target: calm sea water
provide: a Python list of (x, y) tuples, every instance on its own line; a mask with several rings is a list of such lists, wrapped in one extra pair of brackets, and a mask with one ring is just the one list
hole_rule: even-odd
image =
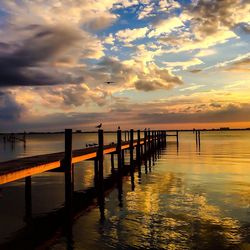
[[(201, 150), (196, 149), (195, 134), (186, 132), (180, 133), (180, 144), (178, 150), (175, 143), (169, 143), (151, 170), (146, 173), (143, 166), (140, 178), (135, 172), (135, 190), (131, 186), (130, 176), (123, 177), (123, 186), (122, 205), (118, 198), (118, 190), (115, 188), (108, 193), (105, 198), (105, 219), (101, 222), (99, 209), (97, 206), (93, 206), (74, 221), (70, 239), (62, 235), (57, 237), (46, 246), (50, 249), (250, 249), (250, 131), (221, 131), (219, 132), (201, 132)], [(20, 180), (0, 187), (0, 243), (10, 240), (25, 226), (24, 181)], [(62, 206), (64, 201), (64, 177), (62, 173), (45, 173), (32, 177), (32, 216), (36, 217), (50, 212)], [(63, 135), (28, 135), (26, 150), (20, 142), (14, 147), (0, 143), (1, 161), (32, 155), (63, 151)], [(93, 186), (93, 161), (87, 161), (75, 166), (75, 190), (81, 190)], [(96, 134), (76, 134), (74, 138), (74, 148), (82, 147), (87, 143), (96, 142)], [(110, 174), (110, 165), (109, 156), (105, 156), (104, 172), (106, 176)], [(107, 143), (115, 140), (115, 134), (110, 134), (105, 137)]]

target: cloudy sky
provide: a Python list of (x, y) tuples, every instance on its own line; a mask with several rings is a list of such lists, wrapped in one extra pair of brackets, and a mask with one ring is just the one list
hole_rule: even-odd
[[(53, 131), (68, 128), (93, 130), (94, 125), (102, 122), (105, 129), (116, 129), (119, 124), (122, 129), (147, 127), (172, 129), (197, 128), (209, 128), (225, 126), (236, 127), (250, 127), (250, 0), (0, 0), (0, 131)], [(105, 81), (115, 82), (110, 84)]]

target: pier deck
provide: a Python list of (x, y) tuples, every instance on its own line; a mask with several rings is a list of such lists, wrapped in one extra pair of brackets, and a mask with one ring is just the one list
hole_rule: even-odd
[[(60, 153), (55, 153), (35, 156), (22, 158), (5, 162), (0, 162), (0, 185), (30, 176), (36, 174), (42, 173), (57, 168), (62, 167), (63, 161), (66, 152), (58, 152)], [(72, 164), (77, 163), (82, 161), (87, 160), (93, 159), (97, 157), (98, 147), (94, 147), (74, 150), (72, 152)], [(117, 144), (110, 144), (112, 145), (107, 145), (103, 147), (103, 154), (115, 153), (117, 149)], [(130, 141), (125, 141), (127, 142), (122, 142), (121, 147), (122, 150), (130, 148)], [(136, 146), (139, 141), (135, 140), (133, 142), (133, 146)], [(140, 145), (144, 144), (144, 139), (140, 139)]]

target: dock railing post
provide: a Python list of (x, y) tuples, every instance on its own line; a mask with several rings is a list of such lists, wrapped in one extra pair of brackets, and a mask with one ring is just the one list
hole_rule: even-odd
[[(121, 131), (119, 128), (117, 131), (117, 150), (116, 148), (117, 153), (118, 169), (119, 170), (121, 169), (122, 163), (122, 154), (121, 150), (122, 152), (121, 147)], [(126, 131), (125, 132), (126, 134)]]
[(144, 130), (144, 156), (146, 160), (147, 150), (147, 132), (148, 131)]
[(72, 154), (72, 129), (65, 129), (65, 151), (64, 162), (65, 182), (65, 203), (66, 211), (69, 216), (71, 216), (67, 218), (71, 218), (72, 206), (72, 199), (74, 187), (73, 178), (73, 173)]
[(98, 182), (99, 190), (98, 194), (99, 200), (99, 205), (101, 217), (102, 221), (104, 218), (104, 196), (103, 175), (103, 163), (104, 155), (103, 157), (104, 146), (104, 142), (103, 131), (104, 130), (100, 129), (98, 131), (98, 150), (97, 154), (98, 162), (98, 177), (99, 175)]
[(136, 155), (137, 165), (140, 166), (141, 162), (141, 146), (140, 141), (141, 143), (140, 134), (140, 130), (137, 130), (137, 140)]
[(134, 131), (132, 128), (130, 131), (130, 167), (133, 167), (134, 163), (133, 165), (134, 162), (133, 161), (133, 152), (134, 148), (133, 144), (134, 140)]
[(130, 168), (131, 184), (132, 189), (133, 191), (135, 187), (134, 180), (134, 161), (133, 157), (134, 147), (133, 142), (134, 144), (134, 131), (132, 128), (130, 131), (130, 144), (129, 142), (130, 146), (129, 144), (130, 158)]
[(152, 131), (148, 130), (148, 152), (149, 156), (148, 154), (149, 158), (149, 169), (151, 169), (151, 147), (152, 149), (151, 142), (151, 132)]
[(168, 131), (164, 130), (164, 146), (168, 145), (167, 144), (167, 132)]

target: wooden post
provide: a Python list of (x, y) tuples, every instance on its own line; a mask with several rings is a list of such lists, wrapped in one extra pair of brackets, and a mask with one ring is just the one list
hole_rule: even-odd
[[(121, 146), (121, 131), (119, 128), (117, 131), (117, 156), (118, 166), (118, 170), (120, 170), (122, 165), (122, 161)], [(125, 132), (126, 134), (126, 131)]]
[[(117, 146), (116, 151), (117, 155), (118, 173), (118, 193), (119, 207), (122, 207), (123, 205), (122, 198), (123, 198), (122, 181), (122, 152), (121, 148), (122, 138), (122, 133), (120, 129), (118, 129), (117, 132)], [(125, 141), (127, 140), (126, 131), (124, 131), (125, 135)]]
[(168, 145), (167, 144), (167, 133), (165, 129), (164, 131), (164, 146)]
[(147, 132), (148, 131), (144, 130), (144, 155), (146, 159), (147, 149)]
[(103, 155), (104, 139), (103, 135), (103, 131), (104, 130), (100, 129), (98, 131), (98, 150), (97, 154), (98, 160), (98, 174), (99, 176), (98, 183), (99, 188), (98, 197), (99, 206), (101, 218), (102, 221), (105, 217), (104, 212), (104, 196), (103, 175), (103, 159), (104, 159)]
[(176, 134), (177, 146), (179, 143), (179, 131), (177, 129)]
[(32, 212), (32, 193), (31, 184), (32, 184), (31, 180), (31, 176), (29, 176), (25, 178), (25, 219), (27, 219), (31, 218)]
[(155, 156), (156, 142), (156, 131), (152, 131), (152, 151), (153, 163), (154, 165), (155, 160)]
[(130, 149), (129, 147), (130, 151), (130, 169), (131, 185), (131, 189), (133, 192), (135, 188), (134, 177), (134, 161), (133, 157), (134, 147), (133, 145), (134, 141), (134, 131), (132, 128), (130, 131)]
[(197, 131), (195, 131), (196, 143), (196, 147), (197, 145)]
[(149, 161), (149, 170), (151, 170), (151, 132), (152, 131), (148, 130), (148, 155), (149, 159), (148, 157)]
[(198, 133), (199, 137), (198, 136), (199, 140), (199, 142), (198, 140), (199, 144), (199, 150), (200, 148), (200, 130), (198, 131), (199, 135)]
[(67, 214), (71, 217), (72, 205), (72, 198), (74, 185), (73, 180), (73, 174), (72, 155), (72, 129), (65, 129), (65, 151), (64, 162), (65, 182), (65, 205)]
[(99, 179), (101, 178), (102, 180), (103, 176), (103, 151), (104, 143), (103, 138), (104, 140), (103, 135), (103, 131), (104, 130), (100, 129), (98, 131), (98, 152), (97, 152), (99, 172)]
[(130, 167), (132, 168), (134, 164), (133, 159), (133, 153), (134, 145), (133, 147), (134, 137), (134, 132), (132, 128), (130, 131)]
[(140, 140), (141, 142), (140, 135), (140, 130), (137, 130), (137, 140), (136, 155), (137, 165), (140, 166), (141, 160), (141, 149)]

